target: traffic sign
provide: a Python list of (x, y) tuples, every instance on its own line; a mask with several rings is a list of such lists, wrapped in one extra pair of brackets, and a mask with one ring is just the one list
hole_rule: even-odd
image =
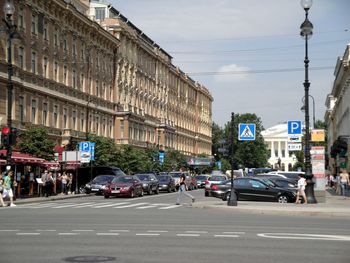
[(288, 142), (295, 143), (301, 143), (302, 141), (302, 136), (300, 134), (292, 135), (294, 134), (289, 134), (288, 137)]
[(86, 141), (84, 142), (80, 142), (79, 145), (79, 150), (81, 153), (81, 158), (83, 158), (83, 161), (81, 162), (90, 162), (90, 160), (94, 160), (95, 143), (94, 142)]
[(288, 134), (292, 134), (294, 135), (298, 134), (302, 134), (302, 128), (301, 121), (295, 120), (293, 121), (288, 121)]
[(239, 126), (239, 133), (238, 140), (243, 141), (250, 141), (255, 140), (255, 124), (246, 124), (240, 123)]
[(288, 151), (301, 151), (302, 149), (302, 144), (300, 143), (288, 143)]

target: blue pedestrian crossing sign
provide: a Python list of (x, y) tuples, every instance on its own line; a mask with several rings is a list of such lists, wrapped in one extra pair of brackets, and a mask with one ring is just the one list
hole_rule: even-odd
[(239, 129), (238, 140), (243, 141), (251, 141), (255, 140), (255, 134), (256, 128), (255, 124), (248, 124), (240, 123), (239, 125)]

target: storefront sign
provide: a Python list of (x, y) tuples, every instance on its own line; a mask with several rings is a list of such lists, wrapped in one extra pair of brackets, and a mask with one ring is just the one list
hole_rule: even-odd
[(325, 133), (324, 129), (313, 129), (311, 133), (311, 141), (316, 142), (324, 142), (325, 140)]

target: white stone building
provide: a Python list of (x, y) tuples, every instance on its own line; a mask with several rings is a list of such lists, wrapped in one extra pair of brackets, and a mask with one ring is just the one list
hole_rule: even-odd
[(288, 130), (287, 123), (281, 123), (276, 125), (261, 132), (261, 133), (264, 138), (266, 144), (267, 142), (268, 148), (270, 151), (270, 157), (268, 161), (271, 166), (272, 167), (279, 170), (288, 171), (292, 170), (293, 165), (297, 162), (296, 158), (294, 154), (288, 150)]

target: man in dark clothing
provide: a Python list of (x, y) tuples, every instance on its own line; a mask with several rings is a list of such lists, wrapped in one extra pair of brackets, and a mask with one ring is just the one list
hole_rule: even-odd
[[(186, 195), (187, 197), (191, 198), (193, 204), (194, 201), (195, 203), (195, 198), (193, 196), (186, 192), (186, 183), (185, 185), (186, 175), (183, 173), (182, 173), (180, 177), (180, 183), (178, 191), (177, 200), (176, 205), (180, 205), (182, 195)], [(184, 172), (182, 170), (180, 171)]]

